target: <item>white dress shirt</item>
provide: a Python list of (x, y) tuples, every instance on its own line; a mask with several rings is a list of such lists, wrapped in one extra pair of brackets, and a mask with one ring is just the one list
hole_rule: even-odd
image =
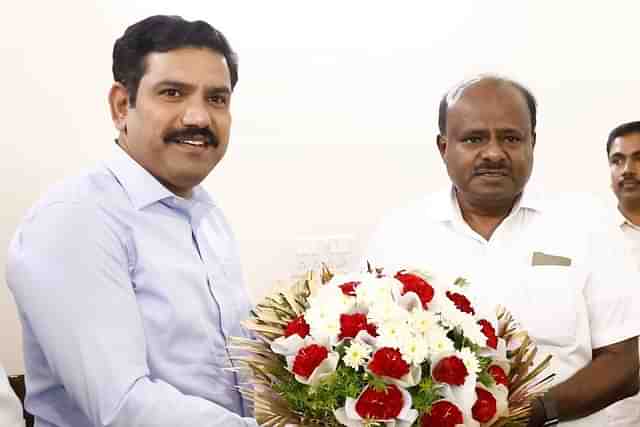
[[(636, 427), (640, 426), (640, 394), (618, 402), (606, 409), (609, 419), (608, 427)], [(620, 211), (616, 209), (614, 215), (615, 224), (621, 231), (624, 239), (625, 247), (631, 263), (640, 271), (640, 227), (632, 223), (624, 217)], [(636, 285), (640, 286), (640, 282)]]
[[(540, 358), (547, 354), (554, 355), (549, 370), (556, 373), (555, 382), (562, 382), (591, 361), (592, 349), (607, 346), (640, 334), (640, 296), (629, 266), (625, 265), (611, 241), (612, 232), (594, 232), (583, 218), (578, 218), (570, 203), (542, 199), (527, 192), (488, 240), (473, 231), (463, 219), (451, 189), (430, 195), (394, 212), (383, 221), (372, 237), (366, 257), (374, 265), (388, 268), (415, 267), (431, 272), (434, 281), (450, 282), (460, 275), (470, 281), (470, 291), (481, 306), (485, 308), (501, 304), (507, 307), (538, 344)], [(601, 411), (588, 417), (560, 424), (575, 427), (582, 426), (601, 427), (606, 425), (606, 417)], [(542, 264), (533, 265), (535, 251), (547, 258)], [(552, 265), (548, 259), (570, 261), (570, 266)]]
[(24, 423), (22, 405), (10, 386), (7, 377), (7, 375), (0, 363), (0, 426), (5, 427), (24, 427)]
[(38, 427), (172, 427), (255, 426), (237, 389), (239, 382), (231, 364), (227, 348), (228, 337), (245, 335), (240, 322), (250, 314), (250, 302), (244, 286), (235, 239), (217, 203), (199, 185), (188, 200), (174, 195), (116, 145), (113, 158), (95, 169), (57, 185), (33, 207), (15, 234), (8, 255), (7, 282), (17, 302), (23, 327), (27, 389), (26, 409), (35, 416)]

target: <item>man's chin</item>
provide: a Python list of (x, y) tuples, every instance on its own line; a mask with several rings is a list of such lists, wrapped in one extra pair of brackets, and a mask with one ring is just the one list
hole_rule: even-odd
[(514, 203), (517, 198), (521, 195), (521, 191), (516, 191), (512, 189), (507, 190), (503, 189), (489, 188), (475, 188), (460, 192), (459, 193), (458, 197), (462, 196), (466, 201), (476, 205), (484, 206), (488, 207), (509, 205)]
[(514, 198), (522, 192), (522, 190), (515, 187), (512, 181), (501, 180), (496, 182), (484, 183), (481, 185), (474, 185), (470, 188), (475, 194), (494, 199), (505, 199)]
[(630, 190), (632, 189), (623, 189), (617, 192), (616, 194), (619, 200), (624, 203), (627, 204), (640, 205), (640, 188)]

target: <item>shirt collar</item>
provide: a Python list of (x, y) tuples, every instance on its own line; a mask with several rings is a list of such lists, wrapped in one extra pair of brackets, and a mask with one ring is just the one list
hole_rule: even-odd
[[(455, 191), (453, 187), (436, 192), (425, 207), (427, 211), (427, 215), (433, 220), (441, 222), (452, 221), (460, 216), (459, 206), (455, 195)], [(524, 192), (516, 204), (513, 210), (514, 212), (519, 209), (529, 209), (537, 211), (544, 211), (544, 202), (540, 195), (533, 191)]]
[[(140, 210), (152, 204), (165, 199), (178, 200), (187, 200), (176, 195), (169, 190), (144, 168), (126, 153), (117, 143), (113, 151), (113, 156), (105, 162), (105, 166), (111, 171), (127, 193), (135, 208)], [(193, 188), (192, 197), (187, 201), (191, 203), (198, 202), (208, 205), (213, 206), (216, 204), (207, 192), (199, 185)]]
[(615, 216), (616, 224), (620, 227), (624, 227), (625, 225), (629, 227), (640, 231), (640, 226), (633, 223), (623, 215), (619, 208), (615, 208)]

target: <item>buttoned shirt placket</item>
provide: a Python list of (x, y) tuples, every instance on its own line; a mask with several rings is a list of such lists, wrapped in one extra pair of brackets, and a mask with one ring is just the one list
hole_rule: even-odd
[[(206, 284), (213, 303), (217, 310), (219, 327), (216, 329), (222, 337), (222, 341), (226, 343), (229, 341), (228, 326), (232, 324), (231, 319), (225, 318), (225, 311), (223, 310), (224, 300), (224, 296), (217, 292), (214, 284), (227, 282), (226, 273), (221, 266), (221, 260), (217, 259), (215, 254), (201, 230), (199, 226), (204, 216), (208, 213), (211, 206), (199, 201), (172, 197), (166, 201), (167, 204), (181, 214), (189, 224), (191, 232), (191, 237), (196, 254), (205, 267), (206, 275)], [(231, 370), (233, 367), (233, 362), (227, 346), (225, 344), (224, 349), (225, 358)], [(232, 372), (236, 385), (239, 385), (238, 374), (233, 370)], [(239, 389), (232, 391), (237, 394), (238, 401), (242, 403), (242, 398)], [(244, 411), (244, 405), (240, 404), (242, 412), (241, 416), (245, 416)]]

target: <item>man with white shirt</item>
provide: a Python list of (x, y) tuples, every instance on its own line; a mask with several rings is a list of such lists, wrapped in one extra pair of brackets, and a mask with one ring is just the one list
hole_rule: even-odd
[[(630, 258), (630, 262), (640, 271), (640, 121), (634, 121), (617, 126), (610, 134), (607, 141), (607, 153), (611, 176), (611, 187), (618, 201), (618, 205), (615, 211), (615, 224), (623, 234), (625, 250)], [(640, 394), (615, 404), (607, 409), (610, 427), (631, 427), (640, 425)]]
[[(7, 282), (15, 297), (23, 325), (27, 391), (26, 406), (39, 427), (171, 427), (256, 426), (237, 387), (240, 381), (231, 363), (226, 344), (229, 337), (244, 335), (240, 322), (249, 315), (250, 305), (243, 281), (235, 239), (217, 202), (200, 184), (226, 153), (231, 123), (230, 102), (237, 78), (237, 58), (223, 35), (204, 21), (188, 21), (176, 16), (152, 16), (129, 27), (113, 46), (113, 81), (109, 94), (109, 107), (118, 136), (110, 158), (97, 167), (56, 186), (35, 205), (19, 227), (8, 252)], [(94, 144), (100, 141), (88, 137), (86, 143)]]
[(452, 89), (441, 101), (437, 145), (452, 182), (452, 188), (427, 196), (389, 215), (374, 233), (366, 256), (374, 265), (388, 267), (415, 266), (431, 272), (435, 281), (463, 276), (471, 282), (470, 292), (486, 305), (504, 304), (535, 339), (541, 354), (552, 354), (551, 371), (556, 373), (554, 384), (543, 398), (534, 402), (530, 427), (555, 425), (603, 427), (607, 418), (599, 411), (613, 402), (636, 393), (638, 389), (638, 355), (637, 336), (640, 331), (640, 301), (631, 284), (630, 269), (619, 259), (617, 250), (611, 248), (611, 232), (586, 229), (563, 200), (552, 200), (524, 190), (532, 170), (537, 108), (534, 96), (520, 84), (500, 77), (482, 76), (464, 82)]
[(18, 398), (12, 390), (2, 364), (0, 364), (0, 426), (5, 427), (24, 427), (25, 423), (24, 423), (22, 406)]

